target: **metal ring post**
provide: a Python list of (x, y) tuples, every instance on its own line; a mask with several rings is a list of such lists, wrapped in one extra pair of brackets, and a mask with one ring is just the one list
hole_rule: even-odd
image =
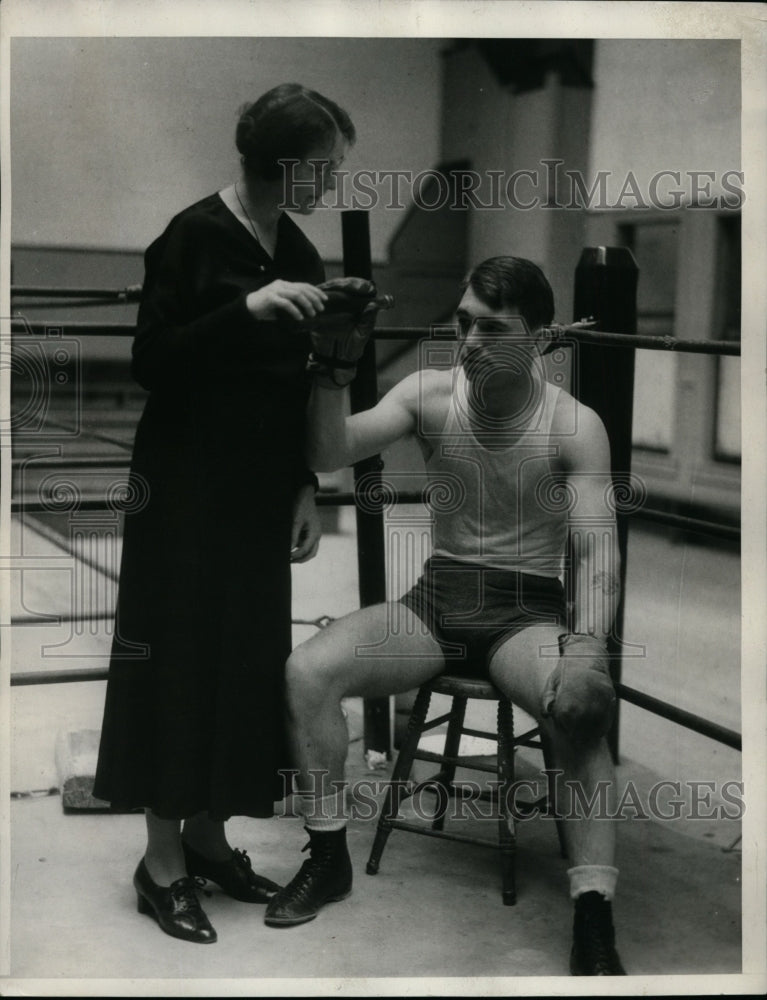
[[(625, 347), (617, 346), (607, 351), (594, 344), (578, 343), (573, 378), (573, 394), (602, 418), (610, 442), (612, 475), (626, 482), (631, 470), (634, 369), (635, 365), (635, 346), (629, 341)], [(629, 249), (622, 247), (598, 247), (583, 249), (575, 274), (574, 317), (595, 316), (599, 328), (623, 334), (636, 334), (636, 298), (638, 267)], [(621, 641), (623, 629), (628, 531), (628, 516), (617, 511), (617, 536), (621, 563), (620, 570), (621, 593), (612, 633), (607, 642), (613, 680), (618, 684), (621, 679)], [(619, 700), (608, 741), (614, 761), (618, 762), (619, 720)]]
[[(356, 511), (359, 592), (362, 608), (386, 601), (385, 548), (383, 522), (383, 513), (364, 510), (358, 505)], [(345, 275), (372, 279), (372, 268), (368, 213), (361, 210), (342, 211), (343, 258)], [(364, 751), (374, 750), (391, 758), (391, 731), (388, 698), (364, 699), (363, 712)], [(371, 338), (359, 363), (357, 376), (350, 386), (351, 412), (371, 409), (378, 401), (377, 374), (374, 342)], [(355, 488), (364, 476), (366, 487), (376, 492), (383, 463), (379, 454), (356, 463), (354, 467)]]

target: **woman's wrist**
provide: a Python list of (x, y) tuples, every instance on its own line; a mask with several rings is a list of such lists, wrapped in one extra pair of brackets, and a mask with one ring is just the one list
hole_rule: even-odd
[(258, 318), (258, 306), (259, 302), (258, 295), (258, 290), (252, 291), (246, 294), (245, 299), (245, 305), (251, 317)]
[(318, 478), (314, 472), (307, 470), (304, 476), (299, 483), (297, 487), (297, 494), (302, 495), (303, 491), (308, 491), (311, 496), (314, 496), (319, 490), (319, 482)]

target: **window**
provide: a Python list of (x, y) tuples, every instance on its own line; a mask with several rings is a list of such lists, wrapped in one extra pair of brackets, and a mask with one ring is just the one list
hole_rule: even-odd
[[(639, 280), (637, 292), (637, 333), (646, 335), (675, 336), (675, 303), (677, 276), (678, 224), (654, 220), (652, 222), (621, 226), (622, 240), (632, 251), (639, 269)], [(670, 353), (640, 349), (636, 352), (634, 389), (633, 446), (660, 452), (670, 452), (673, 446), (676, 391), (677, 356)]]
[[(728, 217), (719, 218), (718, 247), (717, 298), (719, 314), (715, 321), (715, 338), (723, 340), (740, 341), (741, 284), (741, 217)], [(713, 432), (713, 458), (720, 460), (740, 462), (741, 452), (740, 386), (740, 359), (736, 357), (722, 356), (717, 358), (715, 374), (715, 416)]]

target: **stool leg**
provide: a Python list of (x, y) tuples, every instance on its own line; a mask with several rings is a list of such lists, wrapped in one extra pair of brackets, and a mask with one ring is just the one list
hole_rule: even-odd
[[(558, 816), (556, 801), (553, 804), (548, 796), (547, 804), (548, 808), (554, 810), (555, 821), (560, 849), (561, 858), (568, 859), (568, 853), (564, 831), (564, 821)], [(543, 756), (545, 769), (550, 772), (553, 768), (553, 757), (550, 739), (541, 726), (539, 734)]]
[(440, 771), (431, 781), (443, 789), (444, 795), (438, 796), (439, 804), (445, 804), (445, 810), (439, 810), (437, 816), (432, 822), (432, 829), (441, 831), (444, 827), (447, 805), (453, 792), (453, 784), (457, 767), (456, 760), (460, 747), (460, 741), (466, 712), (467, 698), (460, 696), (454, 696), (443, 752), (445, 757), (454, 759), (444, 761), (444, 766)]
[(509, 699), (501, 698), (498, 703), (498, 753), (499, 803), (499, 842), (502, 872), (502, 896), (504, 905), (514, 905), (516, 901), (515, 868), (516, 840), (515, 821), (509, 807), (515, 774), (513, 709)]
[(430, 704), (431, 690), (425, 686), (419, 690), (409, 718), (407, 731), (392, 774), (392, 778), (387, 787), (383, 806), (380, 814), (374, 841), (366, 868), (367, 874), (374, 875), (378, 872), (380, 860), (389, 835), (392, 829), (391, 820), (397, 817), (402, 799), (406, 797), (404, 793), (404, 784), (410, 776), (414, 758)]

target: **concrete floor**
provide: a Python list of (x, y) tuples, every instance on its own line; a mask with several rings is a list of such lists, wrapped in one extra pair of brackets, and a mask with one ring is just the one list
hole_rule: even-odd
[[(2, 995), (126, 995), (316, 994), (438, 995), (600, 992), (599, 985), (565, 978), (555, 982), (540, 977), (566, 977), (571, 918), (565, 863), (559, 856), (554, 828), (544, 819), (519, 824), (518, 904), (502, 906), (497, 852), (393, 832), (376, 878), (364, 873), (374, 831), (373, 821), (353, 820), (348, 837), (357, 875), (353, 895), (303, 927), (279, 931), (263, 926), (262, 911), (215, 893), (203, 903), (220, 936), (217, 945), (203, 948), (170, 939), (148, 918), (137, 914), (130, 879), (141, 852), (143, 820), (140, 815), (64, 814), (60, 795), (35, 795), (58, 784), (53, 748), (58, 733), (100, 726), (103, 683), (14, 688), (11, 789), (22, 794), (11, 803), (11, 964)], [(731, 979), (741, 971), (741, 884), (740, 823), (734, 819), (692, 820), (687, 815), (676, 821), (636, 820), (620, 824), (618, 865), (621, 871), (615, 914), (620, 952), (630, 975), (622, 991), (705, 992), (760, 992), (764, 980)], [(626, 665), (625, 681), (730, 726), (739, 728), (739, 667), (733, 656), (739, 639), (738, 560), (733, 554), (673, 544), (655, 535), (635, 533), (629, 560), (625, 637), (645, 646), (645, 655)], [(659, 779), (714, 782), (713, 806), (722, 805), (721, 785), (740, 778), (740, 754), (624, 705), (619, 782), (632, 782), (643, 802)], [(356, 607), (354, 537), (343, 517), (340, 534), (325, 536), (321, 558), (296, 569), (295, 615), (311, 620), (321, 614), (339, 615)], [(306, 838), (299, 819), (286, 815), (267, 821), (233, 819), (230, 840), (249, 851), (255, 867), (279, 881), (292, 877)], [(44, 630), (17, 628), (13, 670), (64, 667), (41, 648), (66, 639), (65, 656), (103, 662), (105, 633), (74, 636), (61, 626)], [(43, 560), (25, 571), (19, 600), (30, 612), (64, 608), (47, 543), (27, 532), (23, 553)], [(369, 772), (363, 763), (358, 703), (350, 703), (349, 779), (385, 780), (390, 769)], [(296, 642), (312, 633), (311, 626), (296, 626)], [(495, 823), (485, 821), (484, 836), (495, 839)], [(472, 724), (488, 724), (478, 707)], [(466, 820), (463, 830), (478, 828), (479, 820)]]
[[(149, 918), (137, 915), (130, 879), (140, 854), (143, 817), (63, 813), (59, 797), (19, 800), (12, 805), (12, 977), (17, 980), (42, 978), (69, 979), (259, 979), (259, 991), (269, 992), (272, 978), (314, 979), (360, 977), (519, 977), (566, 976), (571, 914), (566, 892), (566, 862), (559, 857), (555, 831), (548, 821), (538, 820), (519, 825), (518, 905), (502, 906), (497, 852), (393, 832), (375, 878), (364, 871), (373, 836), (373, 823), (357, 820), (350, 824), (349, 843), (356, 870), (355, 890), (349, 900), (327, 907), (316, 921), (299, 928), (275, 931), (261, 923), (262, 909), (238, 903), (217, 892), (203, 903), (220, 936), (217, 945), (203, 948), (170, 939)], [(620, 836), (620, 890), (614, 907), (620, 950), (627, 969), (635, 976), (679, 975), (714, 976), (741, 971), (740, 855), (651, 823), (624, 823)], [(280, 817), (270, 821), (232, 820), (231, 841), (248, 850), (257, 868), (278, 880), (289, 880), (300, 862), (306, 837), (297, 817)], [(480, 834), (495, 837), (494, 822)]]

